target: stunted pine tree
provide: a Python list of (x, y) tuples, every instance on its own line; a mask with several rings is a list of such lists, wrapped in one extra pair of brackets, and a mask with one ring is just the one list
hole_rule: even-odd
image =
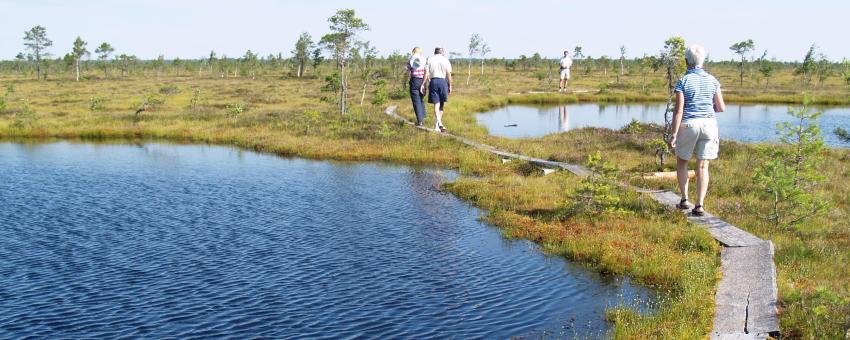
[(802, 109), (789, 109), (789, 113), (795, 120), (777, 125), (781, 143), (780, 147), (769, 147), (762, 149), (762, 162), (754, 171), (753, 182), (759, 190), (758, 194), (769, 203), (761, 217), (771, 223), (778, 229), (786, 229), (794, 227), (808, 219), (825, 212), (830, 203), (818, 191), (825, 178), (820, 169), (824, 159), (825, 147), (817, 121), (821, 113), (809, 110), (810, 98), (805, 95)]
[(76, 74), (75, 80), (80, 81), (81, 69), (81, 65), (82, 59), (91, 53), (86, 49), (87, 43), (78, 36), (74, 41), (72, 50), (71, 55), (73, 57)]
[(473, 33), (470, 38), (468, 46), (468, 58), (469, 56), (468, 65), (468, 75), (466, 81), (466, 85), (469, 85), (470, 80), (471, 76), (471, 68), (474, 57), (478, 52), (483, 41), (483, 40), (477, 33)]
[(807, 86), (811, 84), (811, 80), (813, 75), (817, 70), (816, 59), (817, 47), (814, 43), (809, 49), (804, 57), (803, 62), (794, 70), (794, 74), (800, 77), (801, 84), (804, 86)]
[(730, 50), (739, 55), (741, 59), (740, 64), (740, 86), (743, 86), (743, 80), (745, 71), (746, 55), (754, 50), (755, 46), (752, 39), (747, 39), (747, 40), (736, 43), (730, 46)]
[(105, 77), (107, 80), (109, 75), (108, 72), (108, 64), (110, 55), (114, 52), (114, 48), (108, 43), (104, 42), (100, 46), (96, 48), (95, 53), (98, 54), (98, 59), (100, 64), (104, 71)]
[(322, 36), (320, 44), (332, 53), (337, 64), (338, 94), (337, 103), (341, 114), (347, 113), (347, 84), (346, 65), (348, 61), (351, 46), (358, 32), (368, 30), (369, 26), (360, 18), (357, 17), (353, 9), (345, 9), (336, 11), (336, 14), (329, 18), (329, 27), (332, 32)]
[(302, 77), (306, 69), (307, 63), (310, 59), (310, 55), (311, 51), (315, 48), (315, 43), (314, 43), (310, 34), (304, 31), (299, 37), (292, 52), (294, 58), (297, 65), (297, 76), (298, 78)]
[(37, 79), (41, 79), (42, 71), (42, 63), (44, 58), (49, 57), (50, 53), (45, 50), (53, 45), (52, 41), (46, 36), (46, 28), (40, 26), (36, 26), (25, 32), (24, 41), (25, 48), (30, 51), (29, 56), (31, 56), (35, 63)]

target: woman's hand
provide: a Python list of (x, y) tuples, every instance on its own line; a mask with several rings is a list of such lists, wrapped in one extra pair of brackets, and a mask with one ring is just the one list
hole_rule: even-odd
[(668, 145), (670, 148), (671, 149), (675, 149), (676, 145), (676, 138), (677, 140), (676, 134), (672, 134), (669, 140), (668, 141)]

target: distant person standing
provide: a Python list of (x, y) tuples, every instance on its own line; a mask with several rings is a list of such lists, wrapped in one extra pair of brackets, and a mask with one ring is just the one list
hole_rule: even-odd
[(424, 122), (426, 112), (424, 104), (424, 92), (426, 59), (421, 53), (421, 48), (415, 47), (412, 52), (412, 54), (406, 66), (409, 73), (409, 83), (410, 95), (412, 102), (413, 108), (416, 118), (416, 126), (422, 126)]
[(559, 65), (560, 69), (560, 73), (559, 92), (566, 91), (567, 84), (570, 79), (570, 69), (572, 65), (573, 61), (569, 54), (570, 52), (565, 50), (563, 56), (560, 60)]
[(427, 62), (425, 80), (420, 90), (424, 93), (425, 82), (431, 81), (428, 85), (429, 91), (428, 102), (434, 105), (436, 119), (435, 130), (445, 132), (446, 130), (443, 124), (442, 119), (444, 111), (444, 104), (448, 101), (448, 97), (452, 90), (452, 67), (450, 62), (444, 55), (444, 50), (438, 46), (434, 51), (434, 55), (428, 58)]
[(715, 113), (725, 111), (725, 105), (719, 83), (717, 79), (702, 69), (706, 54), (704, 48), (698, 45), (692, 45), (685, 51), (685, 58), (688, 69), (686, 73), (677, 83), (674, 90), (676, 99), (669, 146), (674, 149), (677, 157), (677, 177), (681, 196), (681, 200), (677, 207), (684, 210), (689, 208), (688, 201), (688, 162), (695, 152), (697, 160), (696, 179), (698, 200), (691, 213), (695, 216), (703, 216), (705, 212), (703, 206), (709, 183), (709, 161), (718, 158), (719, 148), (719, 134)]

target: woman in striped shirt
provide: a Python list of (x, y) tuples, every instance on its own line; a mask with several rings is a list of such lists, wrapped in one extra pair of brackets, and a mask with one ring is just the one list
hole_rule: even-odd
[(705, 212), (703, 206), (709, 183), (709, 161), (717, 158), (719, 150), (719, 136), (715, 113), (725, 111), (725, 105), (718, 80), (702, 69), (706, 54), (704, 48), (698, 45), (692, 45), (686, 51), (687, 72), (677, 83), (675, 89), (676, 101), (669, 144), (675, 151), (677, 158), (677, 175), (681, 199), (677, 207), (681, 209), (689, 209), (688, 198), (688, 162), (695, 152), (697, 159), (696, 179), (698, 200), (692, 211), (694, 216), (703, 216)]

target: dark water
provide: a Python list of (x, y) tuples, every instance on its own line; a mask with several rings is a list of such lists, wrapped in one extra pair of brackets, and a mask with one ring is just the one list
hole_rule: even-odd
[(251, 337), (290, 338), (503, 338), (527, 335), (601, 335), (607, 327), (602, 317), (605, 308), (622, 303), (643, 307), (653, 294), (622, 280), (595, 276), (558, 258), (543, 256), (530, 241), (504, 241), (496, 229), (476, 220), (482, 212), (435, 188), (454, 174), (433, 170), (375, 164), (346, 164), (280, 158), (222, 147), (162, 145), (18, 144), (0, 142), (0, 338), (110, 338), (121, 337), (170, 338)]
[[(537, 137), (584, 127), (599, 127), (618, 129), (635, 119), (643, 122), (664, 124), (665, 104), (626, 104), (612, 105), (590, 104), (571, 104), (562, 106), (532, 106), (512, 105), (476, 115), (478, 122), (488, 128), (489, 132), (494, 135), (515, 138)], [(787, 105), (738, 105), (728, 104), (725, 112), (716, 114), (721, 138), (745, 142), (771, 142), (779, 140), (775, 128), (777, 123), (791, 120)], [(831, 132), (838, 126), (850, 131), (850, 107), (827, 107), (816, 109), (823, 112), (819, 122), (826, 144), (833, 147), (850, 147), (850, 143), (842, 141)], [(504, 127), (515, 123), (517, 127)]]

